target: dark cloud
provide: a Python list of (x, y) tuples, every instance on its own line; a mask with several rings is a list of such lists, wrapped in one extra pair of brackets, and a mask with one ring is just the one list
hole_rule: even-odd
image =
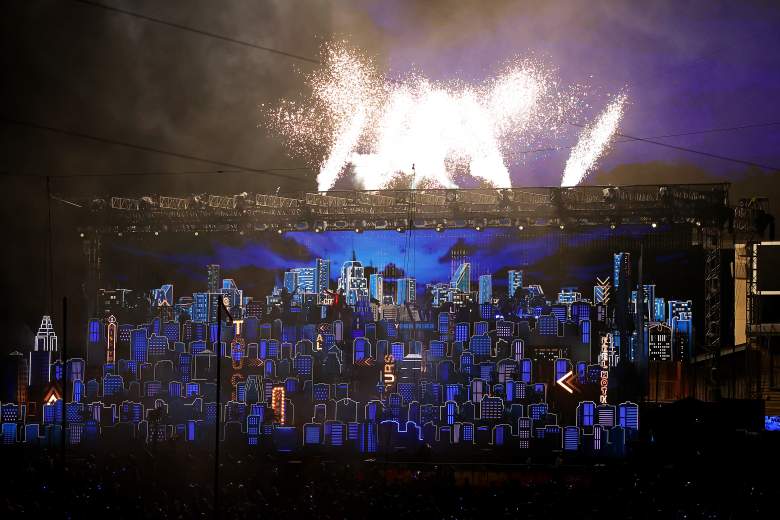
[(458, 240), (439, 258), (439, 262), (444, 264), (449, 263), (453, 256), (454, 251), (458, 257), (474, 255), (477, 251), (477, 245), (474, 243), (469, 243), (463, 238), (458, 238)]

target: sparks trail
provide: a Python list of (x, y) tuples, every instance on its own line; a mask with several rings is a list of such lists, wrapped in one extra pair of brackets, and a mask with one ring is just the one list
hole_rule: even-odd
[[(586, 107), (587, 87), (580, 85), (562, 87), (552, 70), (537, 60), (517, 59), (506, 65), (502, 71), (479, 85), (470, 85), (459, 82), (434, 82), (418, 74), (410, 74), (399, 80), (389, 80), (379, 72), (372, 61), (341, 43), (332, 43), (323, 47), (322, 68), (306, 76), (312, 95), (298, 100), (285, 100), (267, 111), (269, 126), (284, 137), (289, 148), (297, 156), (307, 158), (318, 170), (318, 187), (322, 192), (331, 189), (342, 175), (349, 174), (365, 189), (380, 189), (403, 180), (413, 187), (457, 187), (456, 178), (468, 176), (495, 187), (511, 187), (509, 165), (522, 158), (522, 147), (560, 138), (566, 130), (568, 121), (579, 116)], [(621, 95), (620, 110), (607, 107), (608, 121), (603, 123), (604, 115), (594, 124), (592, 138), (580, 140), (567, 165), (567, 179), (576, 177), (578, 182), (593, 168), (611, 140), (621, 116), (625, 96)], [(417, 173), (412, 177), (411, 167), (414, 163)]]
[(626, 100), (625, 94), (621, 94), (612, 101), (599, 116), (593, 124), (584, 128), (576, 145), (572, 150), (565, 167), (561, 187), (577, 186), (595, 166), (599, 158), (604, 154), (616, 135), (618, 125), (622, 117)]

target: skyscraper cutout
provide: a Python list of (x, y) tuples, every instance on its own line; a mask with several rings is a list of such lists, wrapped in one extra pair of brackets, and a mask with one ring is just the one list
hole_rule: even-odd
[(458, 266), (453, 275), (451, 282), (451, 286), (461, 292), (466, 293), (470, 293), (471, 264), (465, 261)]
[(220, 292), (221, 280), (221, 273), (219, 264), (207, 264), (208, 280), (208, 293), (216, 293)]
[(58, 350), (57, 339), (50, 316), (44, 315), (35, 338), (35, 351), (42, 351), (55, 352)]

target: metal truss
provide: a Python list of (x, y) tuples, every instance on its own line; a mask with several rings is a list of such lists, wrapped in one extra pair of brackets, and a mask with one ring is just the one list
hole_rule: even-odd
[(110, 206), (112, 209), (128, 211), (138, 211), (140, 207), (139, 201), (135, 199), (124, 198), (120, 197), (111, 197), (110, 202)]
[(96, 198), (80, 201), (84, 209), (78, 230), (99, 234), (120, 233), (264, 230), (328, 230), (413, 228), (428, 229), (469, 227), (554, 226), (566, 225), (579, 226), (614, 224), (686, 223), (706, 227), (720, 227), (733, 213), (728, 204), (728, 184), (713, 184), (615, 186), (581, 186), (570, 188), (452, 189), (308, 192), (280, 195), (259, 193), (221, 194), (199, 194), (186, 197), (175, 197), (152, 194), (136, 198), (118, 197)]
[(182, 210), (187, 210), (191, 201), (187, 199), (165, 196), (160, 196), (159, 201), (159, 206), (161, 209)]
[[(756, 291), (754, 243), (761, 238), (761, 221), (769, 211), (766, 199), (746, 199), (731, 208), (728, 197), (729, 184), (709, 184), (617, 186), (539, 187), (465, 190), (454, 189), (343, 191), (273, 194), (258, 193), (220, 194), (199, 194), (177, 197), (151, 194), (134, 198), (113, 196), (76, 200), (70, 205), (77, 208), (78, 230), (83, 238), (89, 273), (85, 289), (92, 301), (101, 280), (101, 237), (170, 233), (243, 233), (255, 231), (292, 232), (301, 231), (350, 230), (358, 231), (385, 230), (509, 227), (520, 229), (536, 229), (541, 233), (554, 228), (632, 224), (682, 224), (698, 231), (689, 235), (696, 245), (699, 238), (705, 253), (705, 346), (712, 355), (714, 366), (718, 366), (722, 340), (721, 311), (721, 252), (732, 243), (747, 242), (747, 322), (750, 350), (758, 350), (761, 342)], [(719, 385), (716, 375), (711, 383), (717, 389)]]
[(748, 380), (748, 398), (761, 398), (761, 370), (760, 366), (763, 337), (761, 330), (761, 324), (760, 305), (756, 272), (757, 248), (756, 242), (747, 242), (745, 250), (746, 254), (747, 284), (746, 307), (747, 347), (745, 360), (746, 364), (746, 373)]
[(721, 242), (721, 232), (719, 228), (709, 228), (702, 229), (704, 252), (705, 250), (705, 286), (704, 309), (705, 327), (705, 348), (716, 355), (720, 352), (721, 342)]
[(756, 274), (757, 245), (754, 241), (746, 244), (745, 250), (746, 258), (747, 289), (746, 308), (746, 317), (747, 329), (746, 333), (749, 339), (757, 336), (758, 329), (757, 325), (761, 324), (758, 285)]

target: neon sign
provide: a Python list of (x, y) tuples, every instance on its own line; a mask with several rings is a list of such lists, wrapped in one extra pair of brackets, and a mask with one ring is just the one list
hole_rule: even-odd
[(246, 350), (244, 345), (245, 341), (243, 338), (237, 337), (231, 343), (231, 363), (233, 370), (242, 370), (244, 365), (245, 354)]
[(597, 283), (595, 286), (596, 294), (594, 295), (595, 303), (609, 304), (610, 299), (610, 290), (611, 286), (609, 277), (603, 279), (596, 277)]
[(606, 404), (607, 402), (608, 383), (609, 375), (609, 355), (612, 345), (612, 334), (609, 333), (601, 337), (601, 349), (599, 359), (601, 368), (600, 375), (600, 391), (599, 400), (600, 404)]
[(106, 363), (116, 363), (116, 352), (117, 330), (117, 325), (116, 318), (112, 315), (108, 317), (107, 332)]
[(383, 380), (386, 392), (391, 391), (396, 381), (395, 370), (395, 357), (391, 354), (386, 354), (384, 357), (383, 376)]
[(245, 376), (240, 373), (234, 373), (231, 377), (231, 385), (232, 389), (231, 394), (231, 399), (235, 401), (238, 400), (238, 396), (237, 385), (240, 383), (245, 381)]
[(286, 394), (284, 385), (279, 386), (274, 386), (272, 390), (272, 397), (271, 404), (274, 417), (278, 418), (280, 424), (285, 424), (285, 400)]

